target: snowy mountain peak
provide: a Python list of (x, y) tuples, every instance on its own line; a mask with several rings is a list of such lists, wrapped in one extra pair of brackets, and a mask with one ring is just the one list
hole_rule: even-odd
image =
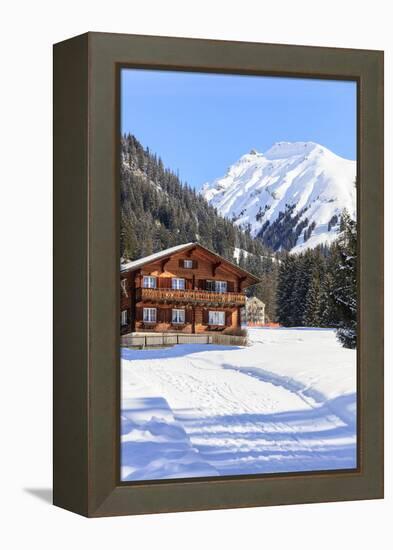
[(290, 157), (297, 156), (306, 155), (313, 151), (317, 149), (321, 152), (326, 149), (316, 143), (312, 142), (277, 142), (263, 155), (270, 160), (277, 159), (282, 159)]
[(263, 154), (253, 150), (243, 156), (229, 168), (224, 176), (204, 185), (201, 193), (220, 213), (245, 229), (250, 229), (253, 236), (258, 236), (267, 244), (277, 250), (283, 248), (297, 252), (324, 243), (330, 243), (337, 237), (338, 221), (343, 208), (347, 209), (352, 218), (356, 218), (356, 162), (338, 156), (322, 145), (312, 142), (277, 142)]
[(241, 157), (240, 157), (239, 161), (230, 167), (228, 171), (229, 171), (235, 166), (239, 164), (245, 163), (256, 162), (259, 158), (264, 158), (264, 154), (257, 151), (258, 150), (252, 149), (250, 152), (245, 154)]

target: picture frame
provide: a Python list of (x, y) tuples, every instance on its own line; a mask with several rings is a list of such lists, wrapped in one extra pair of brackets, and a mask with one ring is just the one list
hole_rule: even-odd
[[(55, 505), (88, 517), (107, 516), (383, 498), (383, 52), (377, 51), (131, 35), (90, 32), (54, 45), (54, 333), (53, 484)], [(346, 471), (254, 475), (219, 479), (163, 480), (123, 485), (120, 481), (119, 428), (118, 414), (120, 397), (119, 266), (119, 76), (121, 67), (126, 67), (222, 73), (353, 80), (357, 82), (358, 136), (357, 145), (359, 237), (358, 284), (359, 321), (357, 358), (358, 378), (358, 469)]]

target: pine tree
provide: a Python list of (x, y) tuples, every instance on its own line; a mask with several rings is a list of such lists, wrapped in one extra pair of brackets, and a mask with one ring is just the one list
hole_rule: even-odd
[(329, 294), (326, 285), (328, 272), (327, 265), (328, 248), (321, 246), (314, 248), (299, 254), (290, 254), (283, 258), (279, 269), (277, 295), (277, 315), (281, 324), (288, 326), (326, 326), (324, 317), (325, 299)]
[(285, 326), (292, 326), (292, 305), (293, 301), (292, 298), (294, 293), (295, 283), (296, 260), (294, 256), (287, 254), (285, 258), (281, 262), (278, 275), (277, 296), (277, 316), (279, 323)]
[(337, 326), (338, 314), (333, 297), (334, 280), (331, 272), (330, 272), (328, 267), (326, 272), (321, 283), (320, 302), (320, 322), (322, 327), (332, 328)]
[(320, 276), (316, 269), (312, 276), (307, 293), (305, 303), (305, 309), (303, 317), (303, 325), (311, 327), (319, 327), (321, 324), (321, 312), (320, 308), (321, 304), (321, 287)]
[(307, 251), (297, 256), (295, 261), (296, 265), (294, 273), (294, 285), (292, 294), (290, 298), (291, 313), (290, 316), (290, 326), (303, 326), (306, 310), (306, 300), (311, 280), (313, 265), (313, 251), (307, 249)]
[(336, 250), (335, 250), (337, 261), (334, 268), (333, 275), (333, 301), (338, 313), (337, 332), (337, 336), (342, 345), (347, 348), (355, 348), (357, 341), (357, 275), (356, 271), (357, 251), (357, 237), (356, 222), (350, 218), (348, 213), (345, 209), (341, 215), (339, 236), (336, 242)]

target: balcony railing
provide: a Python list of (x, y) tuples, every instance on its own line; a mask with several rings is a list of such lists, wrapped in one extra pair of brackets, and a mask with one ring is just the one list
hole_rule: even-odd
[(148, 301), (166, 303), (189, 303), (202, 305), (205, 304), (209, 304), (239, 306), (244, 306), (246, 298), (244, 294), (233, 292), (221, 293), (199, 290), (181, 290), (165, 289), (143, 288), (137, 288), (137, 301)]

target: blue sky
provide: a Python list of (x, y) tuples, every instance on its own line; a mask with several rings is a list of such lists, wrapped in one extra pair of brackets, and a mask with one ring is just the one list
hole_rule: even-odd
[(130, 132), (146, 147), (160, 156), (166, 166), (179, 173), (182, 180), (199, 189), (203, 183), (224, 175), (228, 167), (253, 148), (263, 153), (277, 141), (315, 141), (327, 147), (340, 156), (354, 160), (356, 156), (356, 86), (355, 82), (290, 78), (209, 74), (144, 70), (138, 69), (123, 69), (121, 77), (121, 126), (123, 132)]

